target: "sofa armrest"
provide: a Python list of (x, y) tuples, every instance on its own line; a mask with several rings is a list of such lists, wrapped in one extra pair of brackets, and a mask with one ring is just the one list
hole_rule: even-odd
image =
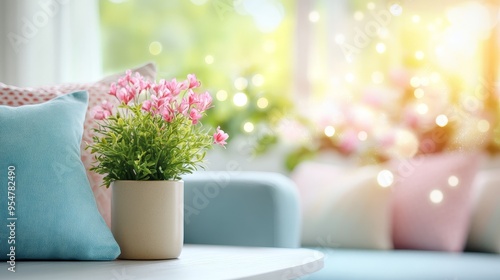
[(199, 172), (184, 177), (185, 185), (184, 209), (185, 243), (248, 246), (281, 247), (300, 247), (300, 213), (297, 189), (292, 181), (283, 175), (269, 172), (243, 172), (211, 171), (209, 172)]

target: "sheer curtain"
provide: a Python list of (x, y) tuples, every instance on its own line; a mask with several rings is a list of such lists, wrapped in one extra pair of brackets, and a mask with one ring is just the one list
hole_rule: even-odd
[(335, 41), (336, 34), (344, 32), (349, 23), (352, 16), (350, 11), (349, 0), (337, 0), (333, 1), (325, 0), (297, 0), (296, 21), (294, 48), (294, 98), (297, 104), (301, 104), (297, 108), (303, 113), (308, 114), (311, 110), (315, 111), (314, 104), (310, 104), (311, 100), (311, 94), (316, 91), (315, 84), (322, 83), (326, 84), (322, 89), (333, 88), (338, 89), (338, 79), (350, 66), (342, 50)]
[(0, 82), (18, 86), (35, 86), (69, 82), (86, 82), (98, 79), (102, 73), (101, 49), (99, 27), (99, 19), (98, 0), (77, 1), (73, 0), (6, 0), (0, 2)]

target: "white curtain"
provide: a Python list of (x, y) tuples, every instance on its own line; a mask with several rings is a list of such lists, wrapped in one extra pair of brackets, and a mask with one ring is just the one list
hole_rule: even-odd
[[(310, 104), (312, 91), (314, 91), (313, 84), (328, 81), (327, 88), (333, 88), (337, 91), (336, 78), (342, 75), (350, 67), (348, 62), (341, 49), (335, 41), (336, 34), (343, 33), (347, 28), (352, 17), (349, 5), (349, 0), (297, 0), (296, 25), (294, 47), (294, 99), (298, 105), (298, 109), (303, 113), (310, 113), (311, 110), (315, 111), (314, 104)], [(318, 12), (318, 15), (321, 19), (317, 22), (311, 22), (311, 13)]]
[(35, 86), (69, 82), (86, 82), (96, 80), (101, 77), (102, 71), (98, 0), (87, 0), (83, 1), (73, 0), (1, 0), (0, 5), (0, 82), (11, 85), (22, 86)]

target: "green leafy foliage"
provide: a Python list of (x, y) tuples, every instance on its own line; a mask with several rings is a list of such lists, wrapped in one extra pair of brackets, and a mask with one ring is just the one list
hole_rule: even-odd
[(212, 106), (212, 98), (209, 92), (197, 93), (196, 89), (200, 87), (201, 83), (194, 74), (189, 74), (186, 80), (178, 82), (175, 78), (169, 81), (162, 79), (157, 83), (147, 80), (138, 73), (132, 73), (129, 69), (124, 76), (119, 78), (117, 82), (110, 85), (109, 94), (120, 101), (120, 105), (115, 109), (113, 104), (105, 100), (93, 109), (95, 118), (98, 122), (98, 127), (94, 129), (93, 143), (87, 147), (96, 158), (96, 164), (90, 169), (105, 176), (103, 184), (107, 187), (115, 180), (180, 180), (182, 174), (189, 174), (202, 166), (207, 150), (214, 144), (224, 146), (229, 135), (218, 127), (212, 137), (202, 125), (200, 121), (206, 113)]
[(176, 115), (172, 122), (165, 122), (160, 115), (142, 112), (140, 105), (120, 105), (121, 109), (129, 108), (128, 115), (120, 114), (113, 115), (106, 119), (95, 131), (97, 135), (93, 137), (94, 144), (90, 145), (91, 152), (96, 154), (96, 165), (90, 170), (106, 175), (103, 186), (109, 187), (110, 183), (115, 180), (176, 180), (181, 179), (181, 175), (191, 173), (199, 167), (203, 167), (203, 162), (206, 152), (212, 145), (212, 138), (202, 126), (192, 124), (189, 118), (181, 114)]

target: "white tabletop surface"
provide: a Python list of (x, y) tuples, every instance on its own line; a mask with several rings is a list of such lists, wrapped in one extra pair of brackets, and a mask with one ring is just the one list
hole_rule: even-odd
[(60, 261), (16, 261), (16, 273), (9, 272), (4, 261), (0, 266), (0, 279), (19, 279), (54, 280), (61, 279), (122, 280), (163, 279), (259, 279), (294, 279), (320, 270), (323, 266), (323, 253), (314, 250), (304, 249), (217, 246), (208, 245), (185, 245), (179, 259), (152, 261), (135, 261), (121, 260), (100, 262)]

